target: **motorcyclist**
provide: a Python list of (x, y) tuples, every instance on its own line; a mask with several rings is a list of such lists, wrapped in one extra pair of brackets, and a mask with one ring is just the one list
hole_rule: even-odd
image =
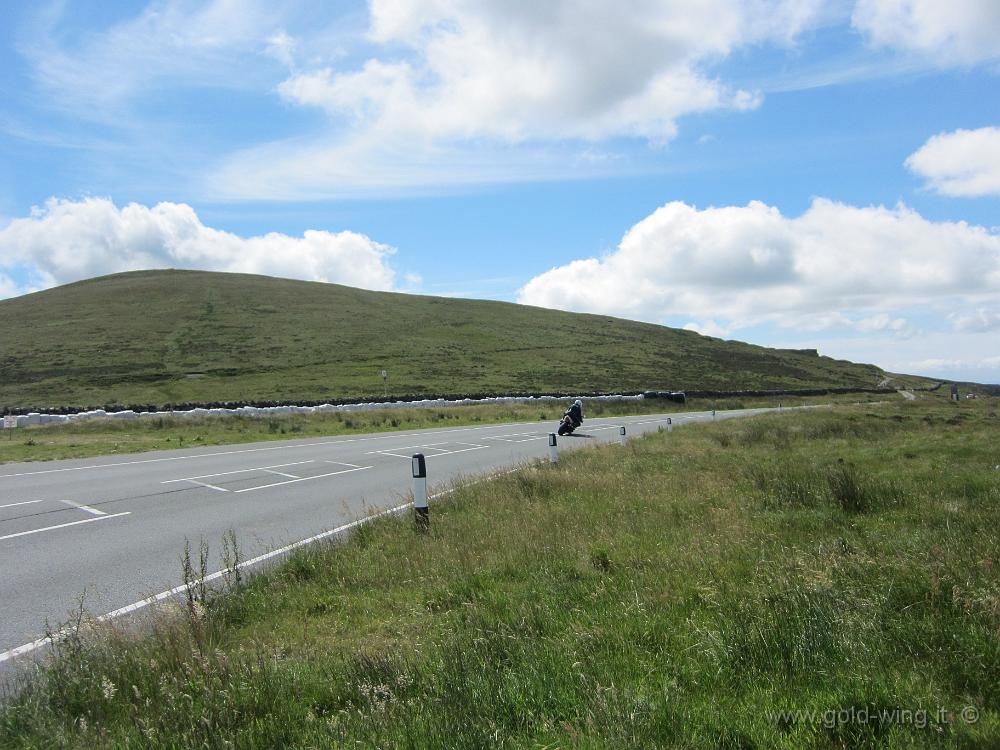
[(575, 428), (580, 427), (583, 421), (582, 401), (577, 398), (564, 415), (569, 415), (573, 422)]

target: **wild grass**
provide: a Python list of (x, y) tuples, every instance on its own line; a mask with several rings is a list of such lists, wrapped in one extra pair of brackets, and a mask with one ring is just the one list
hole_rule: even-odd
[(690, 427), (564, 456), (558, 465), (534, 465), (495, 481), (461, 488), (431, 508), (431, 532), (416, 534), (410, 515), (373, 521), (344, 543), (298, 550), (286, 564), (237, 583), (162, 621), (154, 637), (94, 632), (69, 640), (0, 711), (0, 745), (5, 747), (136, 748), (409, 747), (976, 748), (1000, 745), (1000, 545), (996, 529), (1000, 421), (988, 406), (916, 404), (779, 415)]

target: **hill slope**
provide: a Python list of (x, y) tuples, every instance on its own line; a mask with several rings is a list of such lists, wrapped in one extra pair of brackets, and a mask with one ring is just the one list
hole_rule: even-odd
[[(0, 405), (21, 406), (277, 399), (338, 399), (382, 395), (381, 368), (389, 371), (389, 394), (507, 392), (585, 392), (653, 389), (757, 389), (832, 386), (872, 387), (885, 376), (879, 368), (830, 359), (806, 352), (770, 349), (705, 337), (692, 332), (607, 317), (561, 312), (512, 304), (365, 291), (342, 286), (247, 275), (172, 270), (132, 272), (98, 278), (0, 302)], [(908, 378), (901, 382), (919, 386), (921, 379)]]

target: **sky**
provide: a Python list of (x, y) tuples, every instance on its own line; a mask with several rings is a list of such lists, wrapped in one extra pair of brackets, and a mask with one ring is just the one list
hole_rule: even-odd
[(144, 268), (185, 268), (256, 273), (400, 292), (499, 300), (653, 322), (768, 346), (818, 349), (821, 354), (879, 365), (886, 370), (960, 380), (1000, 383), (1000, 3), (995, 0), (502, 0), (380, 0), (318, 3), (298, 0), (6, 1), (0, 4), (0, 299), (100, 275)]

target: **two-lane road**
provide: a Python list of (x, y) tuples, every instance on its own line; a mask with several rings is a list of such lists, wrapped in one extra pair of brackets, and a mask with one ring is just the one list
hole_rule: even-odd
[[(211, 570), (218, 569), (221, 539), (232, 528), (244, 560), (404, 502), (411, 485), (410, 458), (416, 451), (426, 455), (431, 490), (460, 476), (488, 473), (547, 456), (547, 436), (554, 424), (536, 422), (275, 442), (0, 467), (0, 663), (26, 651), (18, 648), (39, 638), (48, 624), (64, 622), (82, 595), (86, 611), (99, 614), (122, 608), (180, 583), (180, 557), (187, 539), (196, 551), (201, 538), (211, 546)], [(618, 426), (625, 425), (629, 435), (658, 430), (670, 416), (676, 425), (713, 418), (710, 412), (586, 420), (580, 435), (560, 439), (560, 450), (619, 439)], [(719, 412), (718, 418), (742, 417), (765, 409)]]

